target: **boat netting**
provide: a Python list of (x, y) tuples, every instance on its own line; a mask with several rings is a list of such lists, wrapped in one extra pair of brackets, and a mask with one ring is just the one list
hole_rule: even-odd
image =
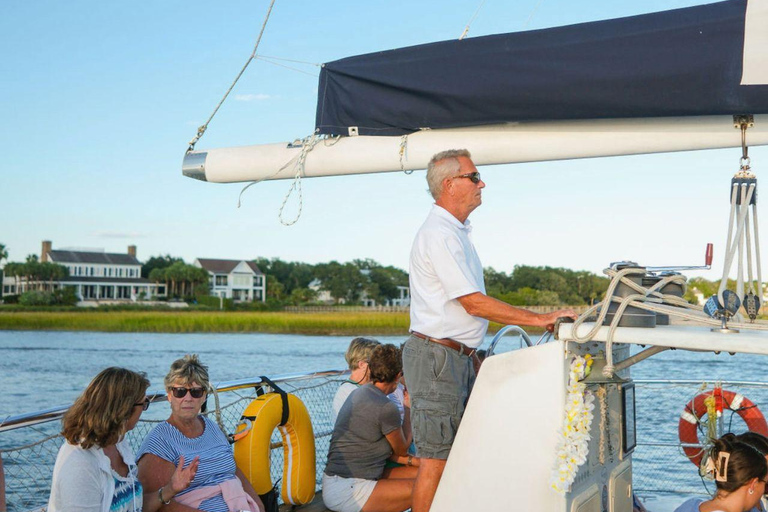
[[(18, 439), (19, 444), (13, 447), (0, 449), (5, 472), (7, 512), (19, 512), (39, 509), (47, 505), (54, 462), (63, 439), (57, 432), (60, 428), (60, 422), (56, 421), (1, 434), (0, 446), (4, 447), (8, 441), (6, 437)], [(279, 381), (280, 388), (299, 397), (305, 404), (311, 417), (316, 440), (316, 483), (319, 490), (326, 459), (332, 430), (331, 417), (331, 404), (338, 387), (344, 381), (344, 377), (321, 377), (294, 381)], [(220, 393), (220, 409), (221, 421), (228, 433), (234, 432), (243, 410), (256, 396), (256, 388)], [(170, 409), (167, 402), (153, 403), (128, 436), (133, 449), (137, 451), (143, 438), (156, 424), (168, 417)], [(282, 438), (276, 428), (271, 439), (272, 445), (270, 471), (272, 482), (277, 482), (282, 479), (283, 463)], [(216, 420), (214, 396), (208, 398), (209, 409), (207, 413), (211, 419)]]
[[(636, 381), (637, 446), (633, 454), (633, 489), (638, 496), (666, 494), (705, 495), (714, 488), (713, 483), (701, 479), (697, 470), (683, 452), (678, 436), (678, 421), (685, 405), (705, 389), (712, 389), (712, 384), (706, 385), (687, 382), (650, 382)], [(41, 508), (47, 504), (53, 465), (59, 448), (63, 440), (57, 433), (59, 421), (3, 433), (0, 437), (0, 454), (4, 463), (8, 512), (22, 512)], [(327, 376), (304, 380), (279, 382), (283, 389), (300, 397), (310, 413), (316, 438), (317, 469), (316, 480), (319, 489), (327, 455), (332, 427), (330, 419), (332, 399), (344, 377)], [(242, 410), (256, 397), (255, 389), (220, 393), (221, 405), (221, 420), (228, 432), (233, 432), (239, 421)], [(155, 424), (169, 415), (168, 402), (153, 403), (145, 417), (130, 433), (131, 444), (136, 450), (145, 435)], [(768, 410), (768, 385), (748, 384), (733, 385), (723, 384), (724, 388), (744, 395), (763, 410)], [(270, 471), (272, 480), (276, 482), (282, 477), (283, 455), (280, 436), (277, 430), (273, 433)], [(726, 409), (720, 421), (719, 429), (723, 432), (732, 431), (738, 433), (746, 431), (746, 425), (737, 413)], [(209, 401), (211, 419), (215, 419), (214, 399), (210, 396)], [(705, 439), (706, 417), (700, 427), (699, 439)], [(18, 443), (12, 447), (6, 447), (12, 438)]]

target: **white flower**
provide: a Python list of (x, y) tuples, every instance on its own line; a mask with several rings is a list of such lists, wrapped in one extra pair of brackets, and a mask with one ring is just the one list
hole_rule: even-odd
[(586, 462), (588, 455), (589, 432), (593, 418), (594, 402), (594, 395), (586, 390), (586, 385), (580, 381), (584, 379), (589, 363), (584, 357), (576, 356), (572, 361), (569, 368), (569, 378), (561, 436), (556, 453), (556, 464), (550, 479), (550, 484), (553, 490), (560, 493), (564, 493), (568, 491), (575, 478), (578, 468)]

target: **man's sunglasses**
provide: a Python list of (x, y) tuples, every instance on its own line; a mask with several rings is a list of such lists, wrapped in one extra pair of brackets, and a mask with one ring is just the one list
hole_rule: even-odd
[(201, 387), (190, 388), (182, 387), (171, 387), (170, 389), (172, 393), (175, 398), (182, 398), (186, 396), (188, 391), (193, 398), (200, 398), (205, 394), (205, 389)]
[(477, 171), (469, 173), (455, 176), (450, 179), (464, 178), (469, 179), (473, 184), (477, 184), (481, 181), (481, 177), (480, 172)]
[(133, 407), (142, 407), (142, 411), (147, 411), (149, 407), (150, 403), (150, 399), (147, 397), (145, 397), (144, 401), (139, 403), (135, 403)]

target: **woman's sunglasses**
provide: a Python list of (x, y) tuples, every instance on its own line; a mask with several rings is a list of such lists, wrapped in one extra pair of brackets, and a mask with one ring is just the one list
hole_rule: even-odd
[(200, 398), (205, 394), (205, 389), (201, 387), (190, 388), (182, 387), (170, 387), (171, 391), (174, 397), (179, 399), (185, 397), (188, 391), (193, 398)]
[(142, 407), (142, 411), (147, 411), (149, 407), (150, 403), (150, 399), (147, 397), (145, 397), (144, 401), (139, 403), (135, 403), (133, 407)]
[(473, 184), (477, 184), (481, 181), (481, 177), (480, 172), (477, 171), (469, 173), (455, 176), (450, 179), (464, 178), (469, 179)]

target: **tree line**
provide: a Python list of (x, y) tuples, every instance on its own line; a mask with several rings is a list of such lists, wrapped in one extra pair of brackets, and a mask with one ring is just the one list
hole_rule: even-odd
[[(335, 303), (358, 304), (363, 299), (373, 300), (379, 305), (401, 297), (401, 291), (398, 287), (408, 286), (408, 273), (396, 267), (383, 265), (372, 259), (357, 259), (347, 262), (333, 261), (315, 264), (271, 258), (258, 257), (252, 260), (265, 275), (267, 299), (271, 306), (312, 304), (318, 300), (318, 291), (327, 291)], [(544, 266), (517, 265), (508, 273), (489, 267), (483, 269), (487, 295), (518, 306), (550, 305), (554, 306), (591, 304), (602, 299), (609, 283), (608, 278), (590, 272)], [(165, 283), (168, 296), (195, 299), (208, 295), (210, 278), (205, 270), (185, 262), (182, 258), (169, 255), (151, 256), (142, 266), (142, 276), (156, 283)], [(68, 276), (67, 268), (53, 263), (40, 263), (36, 255), (29, 255), (23, 263), (8, 262), (4, 267), (5, 275), (32, 283), (31, 288), (41, 291), (52, 289), (53, 283)], [(686, 300), (696, 302), (691, 289), (695, 287), (707, 297), (716, 292), (718, 282), (693, 277), (689, 282)], [(4, 245), (0, 243), (0, 263), (7, 259), (8, 254)]]
[[(311, 264), (300, 262), (289, 262), (276, 258), (257, 258), (253, 261), (266, 276), (266, 292), (269, 299), (293, 304), (310, 303), (317, 300), (317, 288), (328, 292), (332, 299), (337, 303), (355, 304), (364, 298), (381, 303), (401, 297), (398, 286), (408, 286), (408, 273), (393, 266), (384, 266), (371, 259), (357, 259), (350, 262), (342, 263), (334, 260), (327, 263)], [(316, 286), (310, 287), (314, 280)]]
[[(18, 288), (20, 281), (25, 280), (27, 284), (27, 290), (46, 291), (52, 291), (54, 283), (69, 276), (69, 272), (67, 268), (61, 265), (49, 262), (39, 262), (37, 255), (28, 255), (24, 263), (11, 262), (7, 263), (3, 270), (5, 276), (14, 277)], [(5, 251), (4, 246), (1, 252)], [(3, 256), (7, 258), (7, 253)]]

